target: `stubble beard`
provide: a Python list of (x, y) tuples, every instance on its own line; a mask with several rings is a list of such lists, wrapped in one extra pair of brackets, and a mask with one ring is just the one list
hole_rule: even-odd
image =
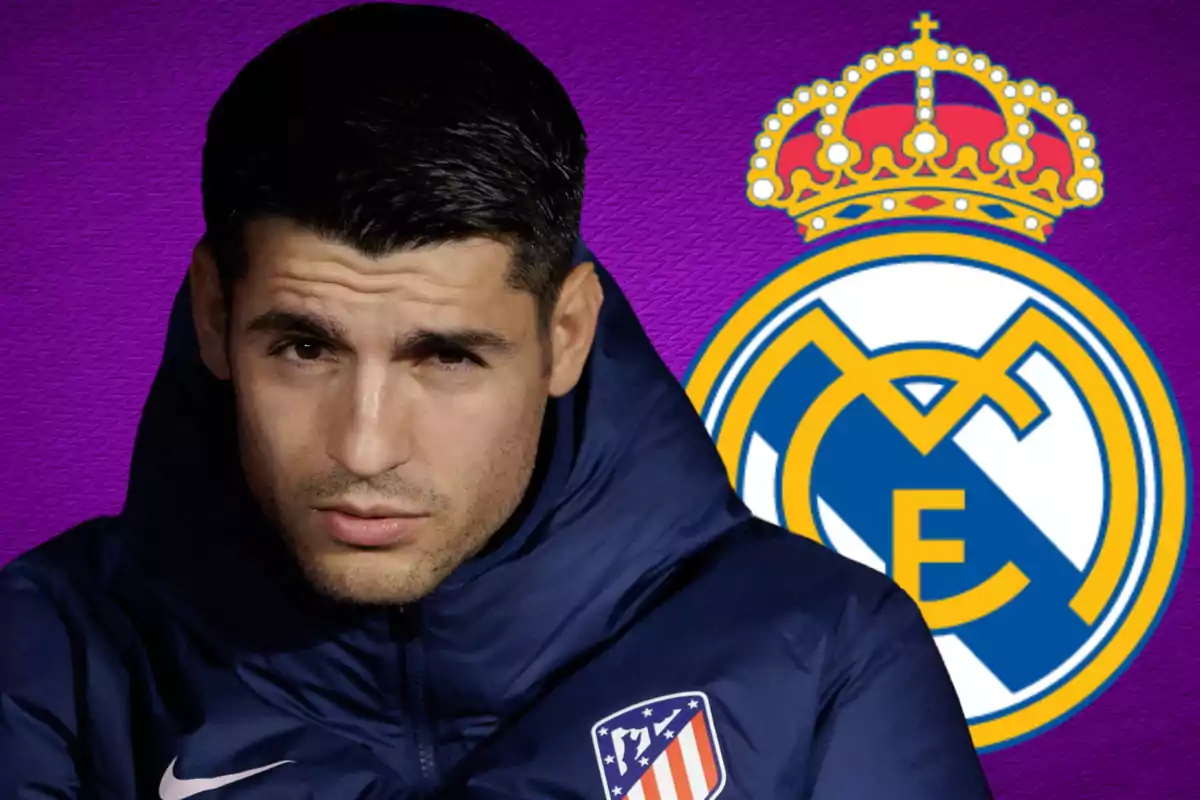
[(269, 460), (242, 419), (239, 423), (239, 441), (243, 470), (255, 498), (312, 589), (337, 602), (370, 606), (397, 606), (416, 602), (436, 589), (457, 568), (480, 552), (515, 512), (530, 487), (539, 447), (544, 404), (524, 432), (499, 450), (480, 481), (485, 490), (475, 495), (474, 503), (460, 515), (444, 496), (422, 493), (438, 510), (423, 521), (417, 541), (387, 551), (368, 551), (333, 545), (311, 525), (310, 506), (315, 497), (336, 497), (348, 482), (344, 475), (307, 481), (288, 501), (279, 496), (270, 479), (271, 472)]
[(310, 585), (320, 593), (338, 602), (374, 606), (395, 606), (413, 603), (427, 596), (463, 563), (479, 553), (518, 507), (532, 470), (522, 470), (526, 480), (501, 504), (477, 504), (476, 509), (466, 515), (465, 524), (452, 525), (437, 517), (430, 517), (422, 528), (417, 542), (381, 552), (347, 549), (331, 552), (327, 547), (313, 546), (314, 538), (299, 532), (297, 526), (275, 523), (293, 557)]

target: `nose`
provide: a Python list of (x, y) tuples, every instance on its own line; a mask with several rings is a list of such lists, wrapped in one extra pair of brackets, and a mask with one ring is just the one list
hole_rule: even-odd
[(383, 474), (408, 461), (411, 456), (411, 440), (404, 405), (390, 377), (387, 363), (359, 362), (339, 389), (336, 401), (330, 410), (334, 417), (327, 454), (348, 471), (363, 479)]

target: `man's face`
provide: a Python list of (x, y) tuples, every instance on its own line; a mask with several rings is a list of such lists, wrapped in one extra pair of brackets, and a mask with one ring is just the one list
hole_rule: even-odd
[(398, 603), (421, 598), (466, 559), (478, 551), (515, 510), (527, 488), (535, 462), (547, 397), (564, 393), (577, 381), (593, 335), (600, 290), (590, 265), (567, 281), (559, 311), (547, 334), (540, 337), (534, 296), (507, 285), (512, 253), (505, 245), (481, 238), (371, 258), (350, 247), (326, 241), (283, 220), (263, 220), (246, 227), (249, 270), (234, 292), (227, 345), (221, 340), (220, 299), (212, 264), (199, 256), (192, 272), (204, 359), (218, 376), (231, 378), (236, 392), (242, 462), (253, 493), (281, 530), (311, 582), (329, 595), (357, 602)]

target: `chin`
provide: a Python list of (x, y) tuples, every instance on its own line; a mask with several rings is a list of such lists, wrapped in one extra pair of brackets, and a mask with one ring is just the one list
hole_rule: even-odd
[(430, 594), (459, 566), (482, 547), (490, 537), (490, 527), (462, 530), (453, 535), (446, 535), (443, 528), (428, 530), (414, 541), (386, 548), (358, 548), (337, 542), (314, 525), (279, 526), (287, 544), (308, 582), (316, 591), (337, 601), (363, 605), (394, 606), (416, 602)]
[(341, 551), (297, 554), (302, 569), (310, 584), (319, 592), (335, 600), (354, 604), (390, 606), (415, 602), (432, 592), (446, 575), (431, 560), (418, 554), (406, 553), (358, 551)]

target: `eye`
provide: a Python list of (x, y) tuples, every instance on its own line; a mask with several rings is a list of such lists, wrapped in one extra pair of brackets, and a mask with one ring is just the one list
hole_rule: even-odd
[(480, 366), (484, 366), (484, 362), (472, 353), (462, 348), (448, 347), (442, 347), (431, 352), (428, 357), (438, 368), (446, 369), (451, 371), (469, 369)]
[(308, 338), (294, 338), (281, 341), (271, 348), (270, 354), (290, 362), (314, 362), (319, 360), (328, 350), (327, 346), (319, 340)]

